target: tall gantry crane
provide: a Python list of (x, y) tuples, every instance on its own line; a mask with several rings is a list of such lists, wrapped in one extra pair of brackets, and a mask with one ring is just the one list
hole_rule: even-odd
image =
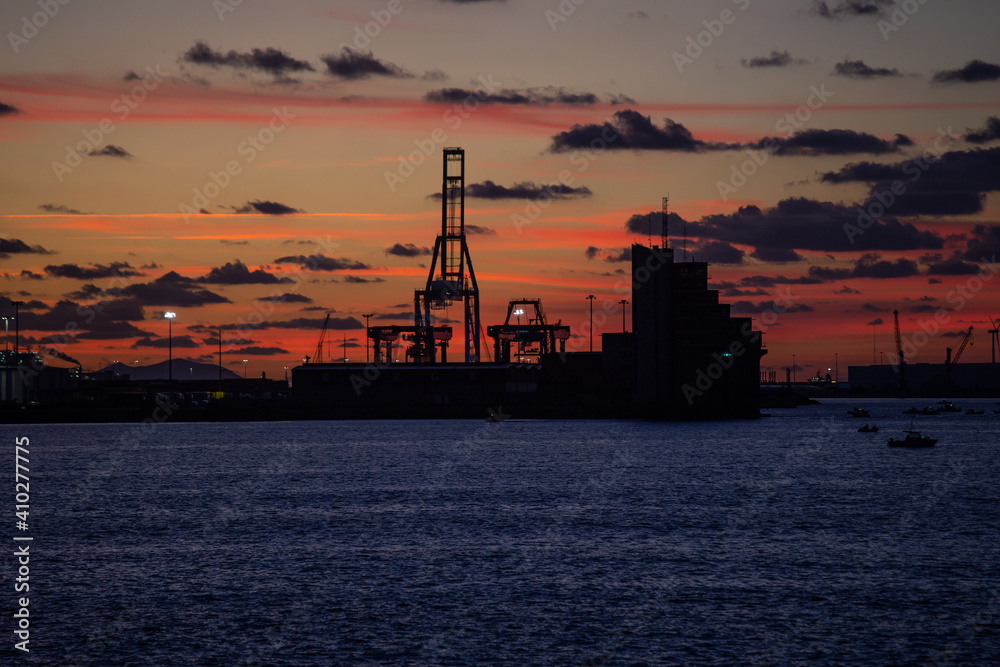
[(414, 290), (414, 343), (410, 351), (415, 361), (434, 362), (436, 355), (435, 328), (431, 319), (431, 310), (442, 310), (457, 300), (463, 302), (464, 338), (464, 359), (466, 363), (479, 363), (481, 354), (479, 292), (466, 237), (464, 221), (465, 179), (465, 153), (463, 148), (443, 148), (442, 220), (441, 233), (436, 240), (425, 290)]
[(327, 312), (320, 334), (319, 340), (312, 359), (314, 363), (323, 363), (323, 347), (328, 329), (331, 315)]

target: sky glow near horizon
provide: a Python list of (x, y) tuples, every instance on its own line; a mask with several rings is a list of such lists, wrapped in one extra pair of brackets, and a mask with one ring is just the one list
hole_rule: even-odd
[[(0, 62), (0, 271), (3, 296), (21, 301), (21, 342), (96, 369), (111, 361), (152, 363), (166, 358), (167, 311), (173, 311), (173, 354), (214, 363), (220, 324), (228, 367), (276, 377), (314, 351), (325, 312), (333, 313), (330, 356), (364, 360), (363, 312), (380, 324), (410, 321), (413, 289), (423, 287), (440, 220), (441, 148), (465, 148), (469, 242), (482, 296), (484, 326), (502, 321), (509, 298), (541, 298), (550, 319), (574, 327), (576, 349), (587, 350), (588, 293), (597, 295), (595, 333), (620, 332), (630, 244), (648, 242), (644, 221), (669, 193), (673, 248), (686, 224), (690, 256), (711, 262), (711, 283), (736, 314), (758, 318), (768, 350), (761, 369), (783, 369), (796, 354), (800, 379), (821, 369), (868, 363), (893, 349), (892, 311), (898, 308), (904, 337), (937, 328), (907, 361), (940, 363), (972, 325), (976, 342), (962, 355), (965, 362), (990, 361), (989, 317), (999, 316), (1000, 198), (1000, 5), (985, 1), (841, 2), (726, 0), (705, 3), (575, 0), (311, 2), (201, 0), (83, 3), (11, 1), (0, 8), (4, 40)], [(775, 300), (792, 306), (761, 322)]]

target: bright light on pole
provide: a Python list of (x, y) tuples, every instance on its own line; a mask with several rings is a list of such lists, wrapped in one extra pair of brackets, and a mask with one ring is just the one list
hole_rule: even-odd
[(247, 365), (248, 361), (247, 359), (243, 359), (244, 367), (244, 379), (248, 378), (247, 377)]
[(176, 313), (167, 311), (169, 312), (164, 312), (163, 316), (168, 320), (168, 381), (172, 381), (172, 320), (176, 317)]

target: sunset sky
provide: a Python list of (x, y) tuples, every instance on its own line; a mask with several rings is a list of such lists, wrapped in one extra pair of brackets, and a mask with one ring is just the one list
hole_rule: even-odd
[[(1000, 195), (1000, 5), (993, 0), (886, 0), (657, 2), (637, 0), (387, 0), (338, 2), (255, 0), (108, 1), (8, 0), (0, 8), (5, 43), (0, 47), (0, 264), (3, 316), (14, 315), (8, 299), (22, 300), (21, 338), (54, 364), (154, 363), (167, 357), (166, 311), (174, 311), (174, 355), (214, 362), (219, 325), (229, 367), (276, 377), (314, 351), (325, 313), (332, 313), (334, 354), (364, 360), (364, 313), (375, 313), (372, 324), (411, 322), (413, 290), (423, 286), (440, 222), (441, 149), (456, 145), (466, 150), (468, 239), (482, 295), (484, 325), (501, 322), (510, 298), (541, 298), (550, 319), (584, 331), (590, 295), (620, 301), (632, 242), (647, 243), (647, 217), (669, 193), (671, 245), (679, 249), (686, 221), (689, 255), (711, 262), (711, 282), (736, 313), (759, 318), (776, 300), (793, 302), (766, 330), (762, 369), (783, 369), (795, 354), (804, 377), (819, 368), (871, 363), (874, 351), (892, 351), (892, 309), (898, 309), (904, 336), (942, 324), (910, 362), (942, 362), (971, 324), (977, 337), (962, 361), (990, 361), (989, 319), (1000, 315)], [(597, 333), (621, 331), (621, 312), (610, 309)]]

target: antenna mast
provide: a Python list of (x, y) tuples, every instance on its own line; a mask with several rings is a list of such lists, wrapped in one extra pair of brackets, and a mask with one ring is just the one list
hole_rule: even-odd
[(669, 209), (668, 211), (669, 203), (669, 194), (662, 199), (662, 227), (661, 232), (662, 248), (665, 249), (668, 247), (668, 229)]

